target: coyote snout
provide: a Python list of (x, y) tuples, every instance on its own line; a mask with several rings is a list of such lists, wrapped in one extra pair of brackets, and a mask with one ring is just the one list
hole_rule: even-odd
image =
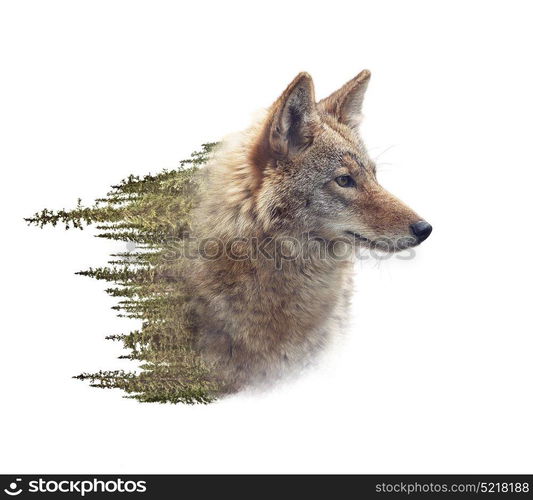
[(378, 248), (385, 251), (392, 252), (402, 250), (409, 247), (416, 246), (429, 237), (432, 230), (432, 226), (397, 198), (377, 184), (376, 178), (373, 176), (368, 179), (361, 178), (359, 182), (360, 192), (354, 195), (354, 200), (348, 208), (346, 216), (350, 218), (346, 232), (354, 238), (356, 244), (369, 247)]

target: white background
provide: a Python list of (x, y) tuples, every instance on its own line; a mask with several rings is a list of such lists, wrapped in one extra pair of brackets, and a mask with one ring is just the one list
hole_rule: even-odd
[[(176, 473), (195, 472), (460, 473), (533, 472), (533, 344), (531, 320), (531, 216), (533, 83), (531, 14), (529, 2), (310, 2), (292, 2), (26, 1), (3, 1), (0, 8), (0, 149), (2, 225), (0, 473)], [(72, 274), (76, 271), (104, 263), (111, 250), (124, 250), (124, 246), (92, 237), (93, 231), (28, 228), (21, 219), (43, 208), (71, 208), (79, 196), (88, 204), (123, 177), (171, 168), (202, 143), (246, 127), (254, 111), (271, 103), (300, 70), (313, 75), (318, 98), (328, 94), (365, 67), (374, 72), (366, 98), (363, 134), (373, 156), (379, 156), (381, 182), (434, 224), (434, 232), (412, 261), (392, 260), (359, 266), (350, 332), (343, 346), (310, 375), (263, 395), (239, 395), (208, 406), (143, 405), (121, 397), (120, 391), (99, 391), (69, 377), (83, 371), (131, 367), (128, 362), (115, 360), (121, 349), (102, 337), (136, 326), (114, 316), (104, 284)]]

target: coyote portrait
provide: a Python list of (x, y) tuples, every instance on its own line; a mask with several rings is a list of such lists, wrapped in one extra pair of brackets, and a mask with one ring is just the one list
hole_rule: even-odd
[(234, 392), (244, 387), (265, 385), (309, 364), (346, 322), (352, 279), (354, 250), (360, 247), (375, 247), (391, 252), (417, 245), (430, 235), (432, 226), (406, 205), (378, 184), (374, 162), (368, 155), (359, 133), (363, 99), (371, 74), (365, 70), (328, 97), (316, 103), (313, 82), (309, 73), (300, 73), (266, 112), (247, 131), (229, 137), (217, 148), (208, 164), (202, 169), (198, 204), (192, 214), (191, 232), (200, 241), (209, 241), (204, 250), (215, 258), (192, 258), (185, 277), (191, 297), (191, 315), (197, 352), (211, 368), (224, 393)]
[(246, 388), (268, 386), (313, 364), (348, 323), (354, 264), (362, 248), (391, 253), (418, 245), (430, 235), (432, 226), (377, 183), (375, 166), (360, 137), (361, 107), (371, 73), (365, 70), (328, 97), (315, 103), (313, 82), (308, 73), (300, 73), (269, 108), (257, 116), (249, 128), (218, 143), (205, 143), (176, 169), (142, 177), (130, 175), (89, 208), (80, 203), (71, 211), (45, 209), (24, 220), (35, 226), (65, 224), (66, 229), (97, 223), (98, 237), (128, 242), (128, 251), (113, 254), (108, 266), (93, 268), (77, 273), (116, 284), (105, 291), (120, 300), (115, 307), (120, 316), (141, 320), (141, 327), (128, 333), (109, 335), (106, 339), (122, 342), (129, 353), (120, 357), (140, 362), (138, 371), (106, 370), (75, 376), (95, 387), (123, 389), (129, 396), (143, 402), (204, 403)]

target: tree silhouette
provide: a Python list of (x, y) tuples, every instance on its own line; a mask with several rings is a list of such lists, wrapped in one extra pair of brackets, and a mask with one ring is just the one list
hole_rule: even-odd
[(187, 291), (181, 278), (185, 262), (179, 258), (179, 249), (189, 230), (191, 209), (197, 189), (196, 170), (207, 161), (215, 143), (207, 143), (176, 169), (142, 177), (130, 176), (112, 188), (105, 197), (96, 200), (92, 207), (84, 207), (79, 199), (74, 209), (54, 211), (45, 209), (26, 220), (30, 226), (62, 225), (66, 228), (83, 229), (86, 225), (96, 224), (97, 237), (135, 243), (135, 251), (112, 254), (107, 267), (88, 269), (77, 274), (113, 283), (105, 292), (120, 299), (113, 309), (117, 310), (119, 316), (140, 319), (142, 323), (141, 329), (125, 334), (111, 335), (105, 338), (122, 343), (127, 352), (122, 358), (138, 361), (139, 365), (136, 371), (100, 371), (93, 373), (83, 373), (73, 378), (89, 381), (92, 387), (123, 389), (129, 397), (142, 402), (207, 403), (216, 399), (219, 388), (214, 376), (193, 349), (193, 328), (191, 324)]

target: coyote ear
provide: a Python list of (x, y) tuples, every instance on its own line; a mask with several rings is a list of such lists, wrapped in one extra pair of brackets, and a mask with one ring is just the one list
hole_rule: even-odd
[(360, 124), (362, 105), (365, 93), (371, 74), (369, 70), (363, 70), (354, 78), (328, 97), (322, 100), (318, 103), (319, 109), (332, 115), (340, 122), (350, 127), (355, 128)]
[(267, 126), (265, 138), (271, 153), (276, 159), (289, 158), (307, 147), (312, 141), (317, 128), (318, 118), (315, 101), (313, 81), (308, 73), (302, 72), (291, 83), (280, 97), (273, 105), (271, 109), (271, 118)]

